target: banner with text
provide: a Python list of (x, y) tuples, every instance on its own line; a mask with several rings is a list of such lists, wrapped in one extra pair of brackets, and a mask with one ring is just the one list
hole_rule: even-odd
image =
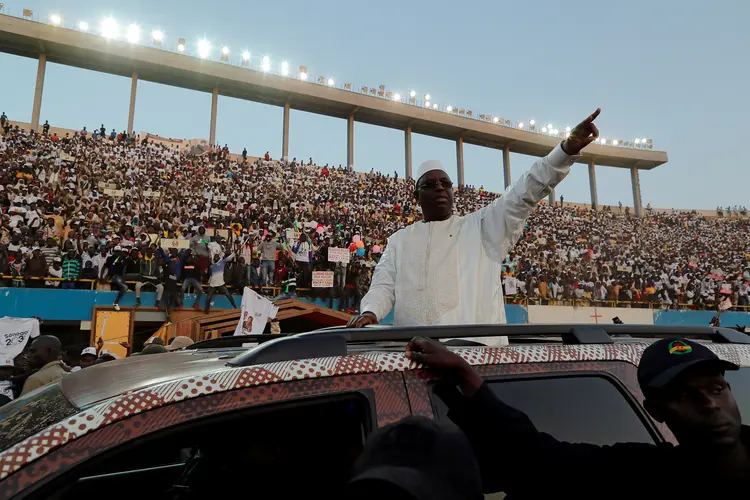
[(346, 248), (342, 248), (328, 247), (328, 262), (339, 262), (347, 264), (350, 262), (350, 250)]
[(334, 273), (331, 271), (314, 271), (312, 274), (312, 288), (332, 288), (334, 281)]

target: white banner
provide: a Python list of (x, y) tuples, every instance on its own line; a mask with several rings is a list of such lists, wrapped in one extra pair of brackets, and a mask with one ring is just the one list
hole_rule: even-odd
[(350, 252), (348, 248), (342, 248), (328, 247), (328, 262), (339, 262), (343, 263), (348, 264), (350, 260)]
[(121, 198), (125, 195), (123, 190), (111, 189), (104, 189), (103, 192), (104, 195), (111, 196), (115, 198)]
[(333, 287), (334, 283), (334, 272), (330, 271), (314, 271), (312, 274), (312, 288), (329, 288)]
[(217, 236), (227, 239), (229, 238), (229, 230), (225, 229), (217, 229), (210, 228), (206, 229), (206, 235), (210, 237)]
[(654, 324), (654, 318), (653, 311), (649, 309), (631, 308), (597, 307), (547, 306), (541, 306), (529, 305), (528, 310), (528, 324), (613, 324), (613, 318), (617, 317), (626, 324)]
[(247, 286), (244, 290), (241, 307), (242, 309), (240, 320), (237, 325), (234, 335), (262, 334), (269, 318), (275, 318), (279, 308), (266, 298), (259, 295)]
[(181, 249), (185, 249), (190, 248), (190, 240), (184, 239), (161, 239), (161, 248), (165, 250), (169, 250), (171, 248)]
[(215, 215), (216, 215), (228, 217), (232, 214), (228, 211), (223, 210), (219, 209), (213, 209), (211, 210), (212, 216)]
[(117, 184), (113, 183), (108, 183), (100, 181), (98, 184), (99, 189), (117, 189)]
[(0, 319), (0, 366), (14, 366), (14, 358), (20, 354), (24, 349), (29, 339), (37, 337), (40, 333), (38, 320), (31, 318), (20, 318), (4, 317)]

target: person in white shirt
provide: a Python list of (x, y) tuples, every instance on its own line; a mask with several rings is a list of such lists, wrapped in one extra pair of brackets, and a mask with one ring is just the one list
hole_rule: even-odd
[[(453, 216), (453, 184), (438, 160), (421, 164), (416, 180), (415, 197), (422, 209), (424, 221), (406, 227), (391, 236), (379, 263), (375, 269), (370, 290), (362, 300), (361, 314), (350, 319), (349, 327), (362, 327), (380, 322), (393, 308), (395, 326), (482, 324), (506, 323), (501, 277), (502, 262), (522, 233), (526, 220), (543, 198), (568, 174), (580, 151), (598, 137), (598, 130), (593, 122), (600, 113), (599, 108), (571, 131), (570, 135), (547, 156), (536, 161), (531, 168), (500, 197), (484, 208), (465, 217)], [(497, 339), (497, 343), (506, 344), (508, 339)]]
[(210, 310), (212, 296), (217, 292), (227, 297), (233, 308), (237, 307), (234, 299), (225, 286), (224, 271), (226, 262), (232, 261), (236, 257), (234, 253), (223, 258), (218, 253), (213, 256), (213, 264), (211, 264), (210, 269), (209, 285), (210, 289), (207, 293), (206, 304), (204, 312), (208, 314)]

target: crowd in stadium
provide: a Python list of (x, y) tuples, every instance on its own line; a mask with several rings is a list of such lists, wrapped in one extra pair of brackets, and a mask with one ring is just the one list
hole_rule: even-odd
[[(5, 120), (0, 140), (0, 267), (4, 286), (86, 288), (110, 286), (122, 295), (127, 290), (155, 289), (164, 308), (181, 307), (186, 290), (198, 291), (195, 308), (207, 283), (206, 310), (212, 293), (237, 294), (246, 286), (279, 286), (294, 278), (299, 288), (310, 288), (313, 270), (334, 270), (334, 289), (317, 292), (343, 298), (340, 307), (354, 313), (390, 234), (420, 218), (420, 208), (414, 204), (413, 181), (379, 173), (360, 174), (296, 159), (286, 162), (271, 159), (268, 153), (256, 161), (229, 154), (227, 147), (212, 147), (204, 151), (167, 145), (101, 127), (61, 137), (47, 133), (35, 134), (13, 127)], [(585, 300), (655, 303), (665, 307), (687, 304), (694, 307), (747, 306), (750, 283), (750, 222), (744, 217), (706, 218), (696, 213), (649, 213), (640, 219), (618, 209), (593, 210), (560, 203), (539, 206), (505, 264), (505, 296), (541, 304)], [(455, 196), (456, 214), (476, 211), (499, 196), (480, 188), (458, 187)], [(350, 248), (349, 265), (328, 261), (327, 247)]]

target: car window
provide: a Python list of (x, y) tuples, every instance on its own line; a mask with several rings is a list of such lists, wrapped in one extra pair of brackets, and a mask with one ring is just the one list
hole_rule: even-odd
[[(186, 498), (244, 498), (265, 497), (271, 484), (278, 498), (303, 498), (311, 491), (329, 491), (337, 489), (344, 484), (374, 422), (368, 398), (358, 394), (347, 395), (265, 405), (206, 418), (170, 428), (124, 443), (102, 455), (81, 464), (51, 482), (34, 494), (32, 498), (62, 500), (96, 497), (100, 491), (117, 491), (119, 496), (137, 498), (143, 493), (143, 484), (149, 484), (148, 498), (172, 500), (177, 489), (183, 491)], [(141, 420), (139, 425), (149, 426), (148, 421)]]
[(65, 419), (78, 412), (78, 409), (65, 398), (57, 382), (44, 388), (40, 389), (0, 407), (0, 450), (4, 450), (30, 436), (34, 435), (49, 426)]
[[(612, 381), (601, 376), (566, 376), (538, 378), (493, 380), (487, 380), (490, 389), (505, 403), (526, 413), (538, 430), (549, 434), (562, 441), (609, 445), (619, 442), (654, 443), (654, 439), (633, 407)], [(432, 399), (441, 417), (447, 418), (447, 409), (440, 399), (433, 395)]]
[(741, 413), (743, 423), (750, 423), (750, 368), (742, 368), (737, 371), (726, 371), (725, 376), (731, 387), (732, 391)]

